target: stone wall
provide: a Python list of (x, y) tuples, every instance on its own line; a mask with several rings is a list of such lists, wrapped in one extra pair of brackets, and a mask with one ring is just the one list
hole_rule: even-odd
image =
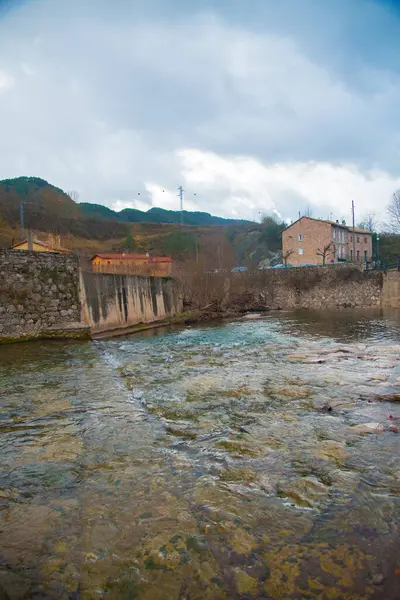
[(335, 265), (321, 267), (309, 267), (290, 269), (268, 270), (254, 274), (244, 274), (230, 279), (229, 304), (234, 305), (243, 302), (248, 304), (249, 308), (256, 307), (274, 309), (318, 309), (379, 307), (381, 303), (383, 276), (380, 272), (363, 272), (358, 267)]
[(4, 251), (0, 252), (0, 342), (17, 341), (48, 337), (83, 337), (88, 335), (88, 329), (81, 324), (81, 309), (79, 295), (79, 266), (76, 257), (70, 254), (47, 253), (28, 251)]
[(384, 275), (383, 279), (382, 298), (382, 308), (389, 308), (400, 309), (400, 271), (391, 271)]
[(109, 274), (86, 272), (81, 274), (81, 293), (83, 310), (82, 317), (83, 321), (90, 325), (93, 334), (127, 328), (142, 323), (152, 323), (180, 313), (182, 309), (182, 301), (180, 289), (176, 280), (169, 278), (137, 276), (133, 275)]

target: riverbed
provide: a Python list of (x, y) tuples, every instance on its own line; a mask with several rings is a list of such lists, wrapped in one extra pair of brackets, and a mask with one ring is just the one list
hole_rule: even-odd
[(400, 509), (400, 321), (394, 314), (343, 312), (272, 313), (261, 317), (254, 315), (216, 325), (160, 329), (134, 336), (93, 342), (37, 342), (0, 347), (0, 511), (0, 599), (144, 599), (148, 600), (299, 599), (398, 600), (400, 585), (399, 523)]

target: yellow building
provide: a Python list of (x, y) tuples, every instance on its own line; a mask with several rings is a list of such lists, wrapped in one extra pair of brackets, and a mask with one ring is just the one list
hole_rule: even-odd
[(171, 275), (173, 261), (170, 257), (162, 256), (163, 257), (152, 256), (148, 254), (116, 253), (99, 253), (91, 258), (93, 272), (145, 275), (149, 275), (163, 277)]
[[(63, 248), (59, 245), (53, 245), (47, 242), (44, 242), (36, 239), (32, 239), (32, 246), (31, 250), (39, 252), (47, 252), (66, 253), (70, 253), (70, 250)], [(15, 244), (10, 248), (13, 250), (20, 250), (29, 251), (29, 243), (27, 238)]]

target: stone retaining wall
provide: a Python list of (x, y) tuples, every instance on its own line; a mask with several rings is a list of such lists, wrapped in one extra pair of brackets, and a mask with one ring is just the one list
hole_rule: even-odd
[(383, 283), (382, 296), (382, 308), (389, 308), (400, 309), (400, 271), (390, 271), (384, 275)]
[(71, 254), (46, 253), (29, 251), (2, 251), (0, 253), (0, 342), (17, 341), (49, 337), (71, 337), (76, 338), (89, 336), (88, 327), (81, 323), (81, 308), (79, 294), (79, 266), (77, 258)]
[(381, 272), (363, 272), (359, 268), (350, 266), (317, 266), (300, 268), (272, 270), (267, 270), (253, 275), (246, 273), (230, 279), (229, 303), (236, 303), (244, 300), (251, 308), (251, 304), (270, 309), (311, 309), (358, 308), (379, 307), (381, 303), (383, 276)]

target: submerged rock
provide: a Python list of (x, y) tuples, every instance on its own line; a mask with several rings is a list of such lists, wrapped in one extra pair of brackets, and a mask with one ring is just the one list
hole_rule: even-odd
[(351, 432), (353, 432), (361, 434), (368, 434), (381, 433), (385, 431), (385, 427), (381, 424), (379, 423), (370, 422), (372, 423), (367, 423), (355, 425), (350, 428)]
[(348, 458), (349, 454), (344, 443), (338, 442), (331, 440), (323, 440), (320, 444), (316, 455), (325, 460), (330, 460), (334, 461), (338, 465), (343, 464), (344, 460)]
[(385, 394), (377, 395), (375, 397), (376, 400), (387, 402), (400, 402), (400, 393), (393, 393), (389, 394)]
[(368, 377), (368, 380), (373, 381), (387, 381), (389, 377), (389, 375), (382, 373), (375, 373), (377, 374), (373, 374)]
[(323, 500), (325, 500), (329, 490), (327, 486), (322, 483), (317, 479), (313, 477), (302, 477), (292, 481), (285, 483), (278, 484), (277, 489), (279, 496), (291, 499), (298, 505), (308, 507), (315, 507), (320, 505)]

